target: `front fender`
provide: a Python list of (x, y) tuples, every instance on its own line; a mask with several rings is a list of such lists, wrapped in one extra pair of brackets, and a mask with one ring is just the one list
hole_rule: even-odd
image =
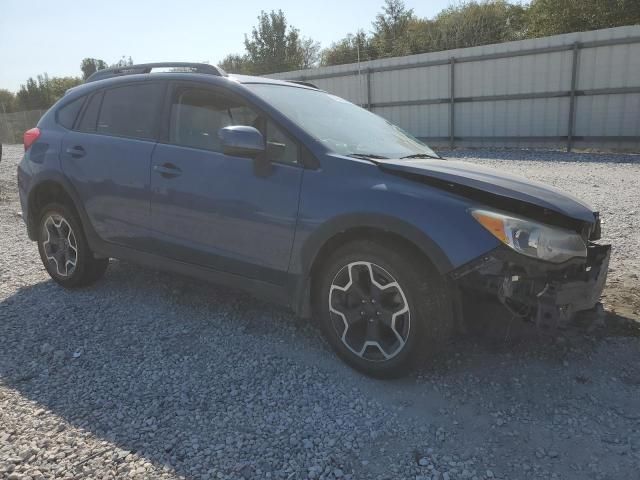
[(300, 266), (303, 273), (308, 274), (320, 250), (330, 239), (339, 234), (352, 230), (366, 228), (379, 230), (400, 236), (417, 246), (432, 262), (440, 273), (444, 274), (452, 270), (453, 266), (449, 258), (440, 246), (427, 234), (415, 226), (401, 219), (384, 214), (368, 213), (358, 213), (346, 214), (335, 217), (324, 223), (310, 234), (300, 251)]
[(324, 243), (335, 234), (354, 228), (371, 227), (397, 234), (418, 246), (429, 258), (442, 275), (497, 247), (500, 242), (479, 224), (469, 213), (469, 209), (480, 206), (478, 202), (437, 188), (384, 172), (371, 163), (347, 160), (327, 156), (322, 159), (323, 169), (313, 171), (305, 171), (304, 175), (297, 228), (290, 266), (290, 273), (303, 275), (307, 274), (315, 256)]
[(427, 185), (384, 172), (370, 162), (344, 159), (327, 155), (322, 158), (322, 168), (318, 170), (305, 170), (298, 219), (289, 271), (296, 284), (294, 292), (298, 306), (303, 305), (309, 293), (309, 276), (315, 260), (323, 245), (337, 234), (362, 227), (377, 229), (398, 235), (417, 246), (431, 261), (440, 273), (444, 275), (499, 246), (499, 241), (479, 224), (469, 213), (470, 208), (480, 206), (477, 202)]

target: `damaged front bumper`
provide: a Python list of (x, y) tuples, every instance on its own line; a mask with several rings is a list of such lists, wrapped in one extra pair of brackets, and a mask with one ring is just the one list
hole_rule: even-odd
[(598, 304), (605, 285), (611, 250), (610, 245), (601, 245), (590, 243), (587, 250), (587, 258), (573, 259), (561, 264), (555, 264), (527, 257), (517, 253), (506, 247), (500, 247), (486, 255), (454, 271), (451, 276), (463, 291), (476, 291), (494, 296), (514, 314), (526, 319), (535, 321), (538, 325), (557, 326), (559, 322), (568, 321), (577, 312), (592, 309)]

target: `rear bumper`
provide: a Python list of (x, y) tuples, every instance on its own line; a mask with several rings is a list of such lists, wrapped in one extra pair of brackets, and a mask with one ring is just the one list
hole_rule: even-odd
[(610, 245), (599, 245), (591, 243), (588, 247), (587, 259), (574, 259), (559, 265), (537, 260), (517, 254), (506, 247), (500, 247), (483, 257), (453, 272), (451, 277), (465, 290), (471, 290), (495, 296), (501, 303), (518, 316), (532, 320), (539, 324), (555, 325), (560, 321), (569, 319), (577, 312), (591, 309), (598, 304), (606, 282), (611, 249)]

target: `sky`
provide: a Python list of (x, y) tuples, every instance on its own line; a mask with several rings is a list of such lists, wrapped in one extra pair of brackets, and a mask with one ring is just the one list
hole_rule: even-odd
[[(299, 29), (302, 35), (319, 41), (323, 48), (358, 29), (370, 30), (372, 21), (381, 9), (384, 0), (320, 0), (315, 2), (300, 0), (261, 1), (253, 0), (220, 1), (216, 0), (28, 0), (2, 0), (0, 12), (0, 87), (16, 92), (28, 78), (45, 72), (52, 76), (80, 76), (80, 61), (86, 57), (99, 58), (113, 64), (123, 56), (132, 57), (135, 63), (167, 61), (208, 61), (214, 65), (230, 53), (243, 53), (244, 33), (250, 33), (261, 10), (267, 11), (282, 9), (289, 23)], [(408, 8), (413, 8), (417, 16), (430, 18), (451, 4), (453, 0), (404, 0)]]

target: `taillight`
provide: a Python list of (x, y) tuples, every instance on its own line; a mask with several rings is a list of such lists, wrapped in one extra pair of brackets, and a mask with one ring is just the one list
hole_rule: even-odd
[(40, 128), (35, 127), (26, 131), (23, 136), (23, 142), (25, 151), (27, 151), (38, 138), (39, 137), (41, 133), (39, 129)]

